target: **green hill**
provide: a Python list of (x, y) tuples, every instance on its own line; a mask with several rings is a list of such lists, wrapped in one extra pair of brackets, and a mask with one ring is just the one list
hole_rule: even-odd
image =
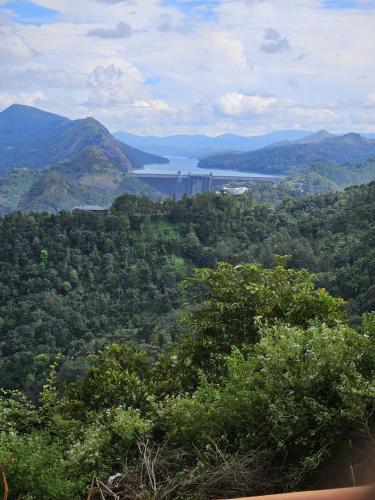
[(74, 120), (26, 106), (20, 105), (13, 105), (0, 113), (0, 175), (5, 172), (18, 167), (27, 167), (33, 169), (37, 169), (63, 161), (73, 159), (88, 147), (95, 146), (101, 149), (111, 161), (128, 170), (132, 168), (151, 163), (163, 163), (169, 161), (163, 158), (146, 153), (126, 145), (115, 139), (103, 125), (93, 118)]
[(56, 172), (51, 171), (41, 176), (26, 193), (22, 196), (18, 205), (18, 209), (25, 211), (36, 211), (41, 212), (45, 211), (54, 212), (60, 210), (70, 210), (76, 206), (81, 204), (92, 204), (96, 202), (95, 193), (76, 184), (68, 180), (62, 175)]
[[(92, 118), (72, 121), (66, 118), (30, 107), (18, 105), (13, 105), (0, 114), (0, 213), (7, 213), (17, 209), (22, 210), (48, 211), (69, 210), (80, 204), (110, 204), (116, 196), (126, 193), (145, 194), (156, 197), (159, 193), (140, 181), (129, 176), (133, 167), (140, 167), (148, 163), (162, 163), (168, 160), (138, 150), (115, 139), (102, 124)], [(58, 176), (50, 174), (58, 171)]]
[[(178, 201), (153, 202), (149, 198), (127, 195), (117, 198), (109, 216), (94, 213), (24, 214), (14, 213), (0, 219), (0, 308), (1, 312), (0, 335), (5, 346), (0, 357), (0, 379), (11, 384), (24, 384), (34, 358), (39, 352), (57, 353), (61, 348), (68, 357), (85, 356), (87, 352), (114, 339), (132, 338), (139, 342), (158, 342), (168, 328), (173, 326), (173, 315), (180, 307), (184, 297), (178, 283), (196, 267), (215, 267), (220, 260), (232, 263), (258, 262), (270, 267), (275, 263), (274, 254), (291, 256), (290, 264), (296, 268), (307, 268), (317, 274), (320, 286), (348, 300), (347, 308), (352, 316), (375, 309), (374, 281), (375, 273), (374, 264), (375, 182), (338, 193), (287, 200), (276, 207), (257, 204), (251, 195), (233, 196), (207, 193)], [(28, 194), (22, 197), (21, 207), (28, 210), (43, 210), (60, 205), (73, 206), (84, 196), (85, 202), (92, 203), (89, 192), (58, 174), (50, 172), (40, 179)], [(46, 264), (41, 265), (42, 251), (49, 255)], [(10, 369), (10, 363), (19, 368)]]
[(10, 172), (0, 180), (0, 213), (8, 213), (16, 210), (41, 212), (45, 211), (54, 212), (61, 210), (70, 211), (80, 205), (94, 205), (109, 206), (117, 196), (127, 193), (145, 195), (155, 198), (162, 196), (156, 190), (136, 179), (129, 176), (127, 170), (123, 168), (108, 158), (102, 149), (96, 146), (90, 146), (73, 160), (67, 160), (47, 169), (35, 171), (28, 169), (16, 169)]
[(236, 169), (242, 171), (279, 174), (286, 174), (304, 167), (327, 162), (339, 164), (362, 162), (375, 157), (375, 140), (367, 139), (357, 134), (352, 133), (341, 136), (333, 136), (323, 131), (317, 134), (293, 143), (288, 142), (274, 145), (255, 151), (217, 155), (209, 157), (200, 161), (199, 166), (206, 168)]
[(18, 204), (22, 195), (30, 189), (40, 176), (39, 172), (32, 171), (26, 168), (19, 168), (11, 171), (7, 175), (0, 179), (0, 214), (7, 213), (18, 209)]

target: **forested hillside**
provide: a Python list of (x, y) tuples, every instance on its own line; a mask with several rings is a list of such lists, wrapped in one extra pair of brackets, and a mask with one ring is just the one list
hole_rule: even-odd
[(160, 193), (136, 178), (129, 176), (126, 170), (110, 160), (100, 148), (93, 146), (85, 151), (73, 160), (67, 160), (42, 171), (33, 171), (29, 169), (14, 169), (0, 181), (0, 213), (9, 213), (15, 210), (42, 212), (57, 212), (62, 210), (71, 211), (77, 206), (88, 205), (94, 205), (109, 206), (118, 195), (126, 193), (141, 194), (156, 198), (162, 197)]
[(120, 194), (129, 193), (142, 194), (156, 197), (161, 195), (147, 185), (129, 175), (132, 169), (150, 163), (168, 163), (167, 159), (138, 150), (115, 139), (103, 125), (93, 118), (73, 120), (24, 105), (13, 105), (0, 113), (0, 215), (19, 209), (23, 211), (48, 211), (71, 210), (76, 206), (90, 204), (108, 206)]
[(229, 184), (232, 185), (247, 186), (252, 197), (261, 204), (267, 203), (273, 205), (281, 203), (286, 197), (297, 198), (304, 197), (308, 195), (330, 193), (340, 191), (347, 187), (362, 184), (368, 183), (375, 180), (375, 162), (372, 160), (369, 161), (357, 164), (352, 164), (338, 165), (330, 163), (323, 163), (307, 167), (291, 173), (290, 175), (282, 177), (275, 183), (264, 181), (251, 182), (247, 183), (243, 181), (234, 181)]
[(179, 283), (196, 267), (215, 267), (220, 260), (232, 263), (259, 262), (267, 266), (274, 266), (276, 254), (290, 256), (289, 265), (296, 268), (307, 268), (317, 274), (317, 284), (348, 301), (346, 308), (351, 318), (375, 308), (375, 242), (374, 238), (375, 182), (365, 186), (350, 188), (346, 192), (286, 201), (277, 207), (256, 204), (251, 196), (234, 197), (209, 193), (175, 202), (170, 200), (158, 203), (128, 195), (118, 198), (108, 216), (82, 212), (50, 214), (11, 214), (0, 221), (1, 337), (0, 379), (5, 387), (29, 387), (31, 392), (42, 381), (52, 356), (61, 351), (65, 358), (61, 377), (69, 380), (84, 370), (84, 356), (111, 341), (130, 339), (160, 347), (174, 335), (174, 316), (184, 300)]
[[(47, 214), (12, 214), (0, 220), (0, 381), (0, 461), (13, 498), (68, 500), (86, 498), (90, 488), (94, 499), (113, 491), (121, 498), (207, 499), (282, 491), (303, 486), (340, 445), (340, 454), (350, 453), (351, 432), (370, 432), (375, 395), (375, 321), (372, 312), (375, 308), (375, 182), (328, 195), (286, 200), (275, 206), (258, 204), (251, 195), (236, 196), (208, 193), (176, 201), (152, 202), (148, 197), (119, 196), (108, 215), (82, 212)], [(344, 486), (349, 477), (344, 472), (339, 485)]]
[[(316, 470), (325, 465), (334, 451), (351, 463), (352, 436), (359, 431), (371, 443), (371, 420), (375, 396), (375, 316), (367, 315), (356, 329), (350, 328), (343, 319), (340, 302), (323, 290), (315, 289), (308, 272), (288, 270), (281, 263), (268, 271), (254, 264), (232, 266), (224, 263), (217, 270), (201, 269), (187, 282), (194, 307), (186, 311), (180, 324), (184, 332), (179, 344), (172, 343), (162, 353), (154, 355), (133, 344), (113, 344), (89, 359), (88, 373), (80, 380), (57, 392), (56, 371), (62, 361), (58, 357), (51, 366), (48, 380), (39, 395), (38, 407), (17, 391), (1, 391), (0, 396), (0, 460), (4, 485), (10, 488), (11, 498), (23, 496), (32, 500), (74, 500), (90, 498), (147, 499), (193, 499), (206, 500), (276, 492), (304, 487)], [(353, 480), (349, 470), (344, 469), (334, 486), (347, 486)], [(356, 472), (362, 472), (371, 462), (365, 457), (356, 466)], [(37, 358), (42, 365), (44, 355), (40, 353)]]
[(275, 144), (255, 151), (249, 151), (245, 153), (238, 153), (218, 154), (201, 160), (199, 166), (206, 168), (213, 168), (234, 169), (251, 172), (282, 174), (290, 173), (291, 171), (322, 163), (333, 163), (339, 165), (347, 163), (357, 163), (364, 162), (375, 157), (375, 141), (354, 133), (346, 134), (342, 136), (335, 136), (327, 134), (319, 134), (312, 135), (310, 141), (308, 137), (296, 142)]

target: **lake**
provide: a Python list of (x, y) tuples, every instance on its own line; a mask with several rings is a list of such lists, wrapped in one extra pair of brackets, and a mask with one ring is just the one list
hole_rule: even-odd
[(199, 160), (194, 158), (175, 156), (166, 156), (170, 162), (169, 164), (153, 164), (147, 165), (142, 169), (134, 170), (134, 173), (145, 174), (176, 174), (180, 171), (184, 174), (190, 173), (203, 175), (205, 174), (210, 175), (211, 173), (215, 176), (221, 176), (223, 175), (234, 176), (238, 175), (242, 177), (248, 177), (250, 178), (255, 176), (259, 178), (274, 178), (276, 175), (270, 175), (232, 170), (215, 169), (199, 168), (198, 165)]

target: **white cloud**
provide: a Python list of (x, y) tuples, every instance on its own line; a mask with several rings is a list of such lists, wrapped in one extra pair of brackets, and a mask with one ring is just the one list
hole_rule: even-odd
[(135, 99), (132, 104), (131, 107), (143, 109), (153, 111), (164, 111), (162, 112), (176, 111), (168, 105), (165, 101), (153, 99), (149, 100), (141, 100)]
[(277, 98), (270, 96), (250, 95), (238, 91), (226, 94), (218, 99), (216, 108), (224, 114), (233, 117), (264, 114), (277, 104)]
[(189, 11), (161, 0), (38, 0), (38, 4), (58, 12), (54, 22), (38, 25), (24, 25), (11, 21), (7, 12), (0, 13), (0, 91), (3, 105), (13, 99), (39, 103), (46, 109), (76, 117), (88, 114), (95, 116), (112, 129), (123, 128), (136, 133), (223, 132), (259, 133), (269, 129), (291, 127), (328, 128), (338, 131), (374, 129), (375, 45), (373, 30), (375, 23), (375, 9), (325, 9), (321, 0), (223, 0), (208, 8), (194, 9), (191, 1)]
[(8, 17), (7, 12), (2, 15), (0, 10), (0, 65), (11, 64), (18, 63), (29, 59), (35, 56), (36, 53), (27, 41), (18, 33)]
[(26, 93), (24, 92), (16, 93), (0, 92), (0, 107), (5, 108), (16, 102), (22, 104), (32, 106), (39, 106), (43, 104), (47, 99), (45, 95), (41, 92)]
[(137, 68), (131, 64), (123, 61), (121, 67), (117, 65), (113, 64), (106, 67), (100, 66), (95, 68), (88, 78), (87, 85), (90, 90), (89, 96), (84, 105), (91, 108), (108, 106), (109, 107), (128, 103), (133, 100), (135, 96), (139, 95), (142, 89), (143, 78)]
[(375, 93), (370, 93), (365, 100), (365, 106), (371, 108), (375, 108)]

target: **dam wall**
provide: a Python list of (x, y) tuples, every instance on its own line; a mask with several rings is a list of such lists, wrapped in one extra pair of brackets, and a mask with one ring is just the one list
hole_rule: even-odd
[(215, 191), (232, 181), (255, 182), (260, 181), (275, 182), (280, 178), (271, 176), (265, 177), (255, 175), (253, 176), (242, 176), (222, 175), (192, 174), (190, 173), (184, 174), (178, 171), (177, 174), (161, 174), (133, 173), (132, 176), (142, 181), (166, 195), (175, 197), (180, 200), (184, 195), (190, 196), (202, 192)]

